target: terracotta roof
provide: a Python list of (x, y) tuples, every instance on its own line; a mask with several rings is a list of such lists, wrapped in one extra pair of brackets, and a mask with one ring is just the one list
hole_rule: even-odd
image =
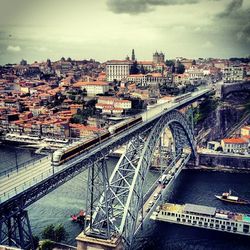
[(145, 64), (149, 65), (152, 65), (153, 63), (153, 61), (139, 61), (136, 63), (141, 64), (147, 65)]
[(222, 141), (227, 144), (246, 144), (247, 143), (245, 139), (241, 138), (226, 138), (228, 139), (223, 139)]
[(99, 81), (94, 81), (90, 82), (78, 82), (72, 85), (75, 87), (88, 86), (92, 86), (90, 85), (95, 86), (108, 86), (109, 84), (105, 82)]

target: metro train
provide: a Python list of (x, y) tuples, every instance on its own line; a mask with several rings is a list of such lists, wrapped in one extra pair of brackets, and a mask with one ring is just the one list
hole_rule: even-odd
[[(56, 150), (53, 154), (52, 157), (52, 165), (54, 166), (58, 166), (62, 164), (76, 156), (90, 149), (96, 145), (106, 140), (111, 137), (120, 133), (126, 129), (134, 126), (140, 123), (149, 119), (155, 115), (155, 111), (154, 113), (152, 108), (151, 112), (147, 111), (139, 115), (129, 119), (127, 119), (109, 127), (107, 131), (100, 134), (100, 135), (90, 139), (83, 142), (76, 142), (68, 146), (63, 149)], [(188, 93), (176, 98), (175, 98), (174, 102), (179, 102), (182, 100), (191, 96), (191, 93)]]
[(136, 116), (136, 117), (125, 120), (118, 123), (109, 127), (108, 131), (101, 133), (100, 135), (83, 142), (76, 142), (63, 149), (56, 150), (52, 155), (52, 165), (54, 166), (58, 166), (62, 164), (76, 156), (90, 149), (94, 146), (106, 140), (111, 137), (120, 133), (126, 129), (134, 126), (137, 124), (142, 122), (142, 116)]
[(186, 93), (188, 94), (185, 94), (175, 98), (174, 101), (175, 102), (179, 102), (189, 97), (191, 97), (191, 93)]

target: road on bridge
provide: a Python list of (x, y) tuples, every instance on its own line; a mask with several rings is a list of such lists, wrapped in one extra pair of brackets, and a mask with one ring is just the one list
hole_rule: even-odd
[(49, 176), (53, 173), (51, 165), (51, 158), (49, 157), (44, 157), (34, 163), (20, 169), (18, 171), (9, 173), (8, 175), (0, 178), (0, 201), (3, 202), (3, 201), (8, 199), (18, 193), (30, 187), (44, 179), (44, 178)]

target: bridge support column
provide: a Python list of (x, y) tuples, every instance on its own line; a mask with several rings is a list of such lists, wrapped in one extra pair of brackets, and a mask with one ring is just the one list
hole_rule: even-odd
[(124, 248), (123, 244), (122, 243), (122, 237), (119, 236), (115, 237), (111, 237), (111, 239), (104, 239), (92, 237), (87, 235), (82, 232), (76, 239), (77, 243), (77, 250), (89, 250), (93, 249), (104, 250), (123, 250)]
[(23, 210), (12, 217), (7, 219), (7, 220), (1, 222), (0, 227), (0, 244), (3, 245), (18, 247), (22, 249), (34, 249), (33, 240), (30, 224), (27, 211)]

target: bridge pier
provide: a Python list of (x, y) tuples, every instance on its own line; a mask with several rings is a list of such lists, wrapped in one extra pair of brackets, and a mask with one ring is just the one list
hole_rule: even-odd
[(33, 240), (30, 224), (27, 211), (26, 210), (22, 210), (13, 216), (5, 220), (0, 222), (0, 244), (3, 245), (18, 247), (22, 249), (34, 249)]
[(82, 233), (78, 235), (76, 239), (77, 243), (77, 250), (92, 250), (96, 249), (101, 250), (123, 250), (124, 248), (122, 241), (122, 237), (119, 236), (115, 237), (111, 237), (111, 239), (105, 239), (97, 238), (90, 236), (86, 235), (83, 231)]

